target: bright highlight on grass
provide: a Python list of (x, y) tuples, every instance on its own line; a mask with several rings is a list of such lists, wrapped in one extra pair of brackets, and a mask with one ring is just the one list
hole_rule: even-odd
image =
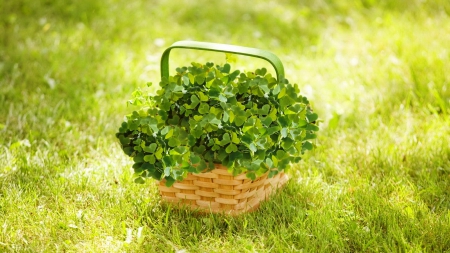
[[(19, 0), (0, 2), (0, 252), (265, 252), (393, 252), (445, 252), (450, 250), (450, 77), (450, 3), (446, 1), (359, 1), (332, 3), (318, 0), (307, 3), (295, 1), (258, 1), (251, 4), (241, 1), (223, 1), (219, 4), (204, 0), (196, 1), (28, 1)], [(189, 211), (160, 206), (156, 184), (139, 185), (132, 182), (132, 162), (123, 155), (114, 135), (128, 110), (124, 105), (135, 89), (160, 80), (159, 59), (166, 46), (175, 41), (187, 39), (232, 44), (267, 49), (278, 55), (283, 62), (289, 82), (299, 84), (301, 93), (308, 97), (322, 121), (316, 149), (288, 171), (291, 178), (286, 187), (256, 212), (237, 217), (214, 215), (199, 216)], [(188, 66), (192, 61), (224, 63), (227, 57), (223, 54), (188, 52), (182, 54), (174, 50), (170, 66)], [(237, 57), (232, 65), (245, 70), (270, 67), (244, 57)]]

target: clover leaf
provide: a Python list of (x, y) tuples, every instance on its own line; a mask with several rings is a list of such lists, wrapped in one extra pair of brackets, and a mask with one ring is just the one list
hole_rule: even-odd
[(168, 187), (177, 180), (182, 180), (189, 173), (198, 173), (214, 169), (214, 163), (222, 163), (235, 175), (246, 172), (248, 177), (253, 180), (258, 175), (266, 173), (271, 177), (288, 168), (290, 164), (300, 160), (304, 152), (314, 148), (313, 140), (317, 137), (316, 133), (319, 129), (317, 124), (319, 117), (310, 107), (308, 99), (300, 94), (297, 84), (292, 84), (285, 78), (276, 79), (264, 68), (245, 73), (238, 70), (233, 71), (230, 64), (221, 65), (192, 63), (189, 67), (176, 68), (177, 74), (168, 78), (163, 78), (159, 84), (160, 89), (152, 97), (139, 89), (133, 92), (130, 104), (139, 107), (126, 117), (125, 121), (121, 123), (116, 136), (125, 154), (133, 158), (136, 182), (142, 183), (145, 177), (152, 177), (158, 180), (165, 180)]

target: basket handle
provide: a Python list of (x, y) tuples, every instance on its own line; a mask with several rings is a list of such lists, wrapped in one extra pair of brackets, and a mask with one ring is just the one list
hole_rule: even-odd
[(179, 41), (174, 43), (164, 51), (161, 60), (161, 77), (164, 78), (164, 77), (169, 78), (169, 57), (171, 49), (176, 48), (180, 48), (201, 50), (231, 53), (249, 56), (263, 59), (269, 62), (275, 69), (278, 82), (284, 78), (284, 68), (282, 63), (280, 59), (274, 54), (268, 51), (260, 49), (247, 47), (224, 44), (212, 43), (207, 42), (189, 41)]

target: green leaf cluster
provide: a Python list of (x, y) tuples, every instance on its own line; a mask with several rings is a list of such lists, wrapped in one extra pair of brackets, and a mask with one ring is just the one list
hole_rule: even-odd
[(221, 65), (192, 63), (189, 67), (176, 68), (176, 75), (163, 79), (160, 83), (160, 88), (155, 96), (149, 96), (138, 90), (134, 93), (132, 103), (140, 108), (128, 115), (116, 135), (125, 153), (134, 159), (134, 169), (139, 183), (145, 177), (152, 177), (158, 180), (165, 179), (168, 186), (186, 177), (188, 172), (199, 173), (212, 169), (215, 163), (224, 164), (234, 175), (245, 173), (252, 179), (269, 171), (270, 177), (287, 168), (289, 164), (299, 162), (304, 151), (313, 149), (312, 139), (316, 137), (318, 115), (312, 111), (307, 98), (301, 95), (298, 86), (290, 84), (287, 79), (277, 80), (263, 68), (254, 72), (242, 73), (238, 70), (232, 71), (229, 64)]

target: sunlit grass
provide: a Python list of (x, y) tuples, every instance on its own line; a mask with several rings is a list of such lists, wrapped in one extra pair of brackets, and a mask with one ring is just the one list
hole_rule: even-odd
[[(136, 252), (268, 252), (354, 252), (369, 251), (444, 252), (450, 250), (450, 77), (447, 72), (450, 67), (450, 6), (448, 1), (360, 1), (332, 3), (325, 1), (258, 1), (251, 4), (241, 1), (209, 2), (211, 1), (77, 1), (5, 1), (0, 3), (0, 140), (0, 252)], [(124, 115), (132, 110), (124, 104), (135, 88), (160, 79), (159, 60), (164, 48), (182, 38), (257, 47), (270, 50), (279, 56), (284, 63), (288, 79), (299, 85), (323, 120), (316, 149), (288, 172), (292, 179), (285, 188), (253, 213), (234, 218), (217, 215), (198, 215), (189, 211), (170, 208), (160, 205), (156, 186), (150, 181), (143, 186), (132, 183), (131, 161), (122, 154), (114, 135)], [(189, 65), (191, 61), (223, 63), (225, 56), (220, 54), (175, 50), (171, 56), (171, 66)], [(236, 67), (250, 69), (264, 65), (259, 61), (238, 57)]]

